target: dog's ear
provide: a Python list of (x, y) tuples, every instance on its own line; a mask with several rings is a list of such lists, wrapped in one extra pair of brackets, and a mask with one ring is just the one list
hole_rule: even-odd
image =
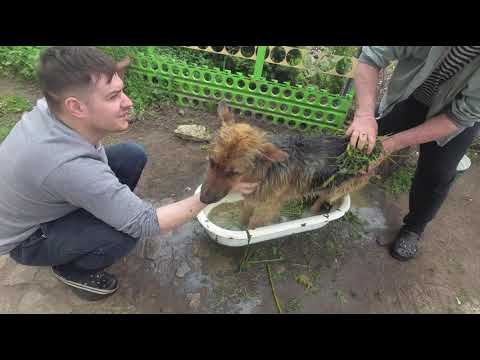
[(259, 152), (260, 153), (260, 157), (266, 160), (273, 162), (279, 162), (288, 159), (288, 154), (277, 147), (271, 143), (267, 143), (263, 145), (262, 145)]
[(127, 68), (130, 63), (130, 60), (128, 56), (126, 57), (116, 64), (116, 69), (119, 76), (122, 80), (124, 78), (125, 72)]
[(218, 107), (217, 112), (222, 124), (233, 124), (235, 121), (233, 114), (230, 111), (228, 106), (226, 102), (222, 100), (219, 104)]

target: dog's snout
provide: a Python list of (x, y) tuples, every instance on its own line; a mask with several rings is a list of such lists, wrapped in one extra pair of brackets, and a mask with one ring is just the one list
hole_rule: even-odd
[(217, 192), (218, 191), (210, 191), (209, 189), (205, 189), (201, 191), (200, 196), (200, 201), (205, 204), (209, 204), (217, 202), (221, 200), (226, 194)]
[(209, 204), (213, 202), (208, 194), (206, 194), (202, 193), (200, 196), (200, 201), (205, 204)]
[(214, 195), (213, 193), (207, 190), (203, 190), (200, 195), (200, 201), (205, 204), (210, 204), (216, 202), (216, 200)]

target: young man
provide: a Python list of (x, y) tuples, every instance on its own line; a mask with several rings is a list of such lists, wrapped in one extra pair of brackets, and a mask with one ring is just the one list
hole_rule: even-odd
[[(410, 146), (420, 145), (420, 154), (415, 175), (410, 192), (409, 205), (409, 212), (404, 219), (404, 224), (389, 251), (394, 258), (404, 261), (414, 258), (418, 250), (418, 243), (426, 226), (435, 216), (446, 197), (459, 169), (464, 170), (460, 161), (480, 129), (480, 46), (409, 46), (387, 47), (374, 46), (363, 47), (355, 79), (357, 106), (353, 121), (346, 134), (351, 136), (351, 145), (360, 148), (368, 147), (368, 152), (372, 152), (377, 135), (393, 134), (383, 142), (385, 156)], [(387, 92), (380, 104), (377, 115), (375, 112), (376, 90), (379, 70), (385, 68), (393, 60), (398, 61)]]
[[(133, 104), (124, 93), (122, 79), (128, 60), (118, 63), (94, 47), (52, 47), (42, 52), (38, 72), (39, 82), (45, 98), (39, 100), (31, 112), (25, 114), (0, 146), (0, 248), (0, 255), (8, 253), (18, 263), (34, 266), (52, 266), (53, 273), (59, 280), (72, 287), (78, 295), (90, 300), (97, 300), (117, 291), (118, 282), (115, 276), (104, 271), (108, 267), (130, 252), (139, 240), (170, 230), (190, 220), (205, 206), (196, 195), (175, 203), (155, 209), (133, 193), (147, 160), (144, 148), (134, 143), (117, 144), (106, 149), (100, 144), (103, 137), (129, 128), (128, 116)], [(256, 185), (242, 183), (235, 186), (234, 190), (249, 194)]]

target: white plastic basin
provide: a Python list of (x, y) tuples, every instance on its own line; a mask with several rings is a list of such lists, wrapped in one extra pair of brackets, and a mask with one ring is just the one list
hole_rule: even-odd
[[(331, 221), (341, 218), (350, 208), (350, 197), (348, 194), (340, 200), (338, 208), (332, 208), (328, 214), (322, 214), (281, 223), (260, 227), (255, 229), (238, 231), (225, 229), (211, 222), (207, 217), (210, 211), (217, 206), (223, 203), (227, 203), (239, 201), (243, 199), (242, 194), (235, 194), (231, 193), (220, 201), (209, 205), (202, 210), (197, 216), (198, 220), (213, 240), (225, 246), (238, 247), (245, 246), (249, 244), (248, 235), (250, 233), (250, 244), (257, 243), (281, 237), (313, 230), (318, 229), (326, 225)], [(194, 193), (199, 193), (201, 189), (200, 185)]]

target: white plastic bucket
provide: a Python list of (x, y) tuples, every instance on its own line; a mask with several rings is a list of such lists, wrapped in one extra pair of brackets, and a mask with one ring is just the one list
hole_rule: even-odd
[[(248, 234), (250, 234), (250, 244), (257, 243), (281, 237), (304, 232), (321, 228), (326, 225), (331, 221), (336, 220), (344, 216), (350, 208), (351, 203), (349, 194), (341, 199), (340, 204), (337, 208), (333, 209), (327, 214), (322, 214), (281, 223), (260, 227), (252, 230), (242, 231), (229, 230), (221, 227), (211, 222), (207, 217), (210, 211), (217, 206), (223, 203), (237, 202), (243, 199), (242, 195), (230, 193), (220, 201), (209, 205), (202, 210), (197, 216), (198, 220), (213, 240), (223, 245), (233, 247), (239, 247), (248, 245)], [(200, 185), (194, 193), (199, 193), (201, 189)]]

